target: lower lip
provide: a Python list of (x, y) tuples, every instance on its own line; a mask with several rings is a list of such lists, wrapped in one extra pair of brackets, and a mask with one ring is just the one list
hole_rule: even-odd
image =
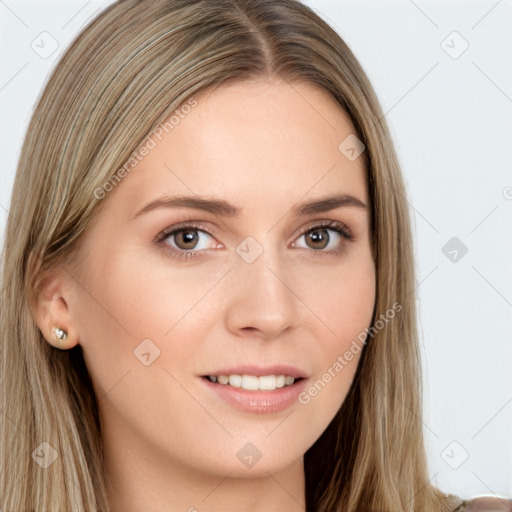
[(247, 390), (226, 384), (219, 384), (211, 381), (207, 378), (200, 377), (201, 381), (227, 403), (232, 406), (242, 411), (259, 414), (267, 414), (279, 412), (289, 407), (298, 399), (298, 395), (302, 392), (306, 384), (307, 379), (303, 379), (295, 382), (291, 385), (269, 391), (261, 391)]

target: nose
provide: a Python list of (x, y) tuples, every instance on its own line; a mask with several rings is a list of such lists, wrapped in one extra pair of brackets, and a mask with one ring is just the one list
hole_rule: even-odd
[(236, 258), (235, 267), (230, 273), (229, 290), (226, 310), (226, 328), (236, 336), (245, 336), (249, 334), (264, 339), (276, 338), (287, 330), (291, 330), (299, 324), (301, 319), (300, 301), (294, 291), (291, 281), (291, 270), (282, 257), (265, 249), (262, 254), (252, 263), (248, 263), (241, 258)]

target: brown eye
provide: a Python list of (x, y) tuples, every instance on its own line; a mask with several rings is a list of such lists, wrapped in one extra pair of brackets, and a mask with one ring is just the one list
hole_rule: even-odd
[(327, 229), (323, 228), (315, 228), (308, 233), (305, 237), (306, 238), (306, 242), (310, 248), (315, 249), (324, 249), (329, 243), (330, 238)]
[(188, 250), (194, 249), (194, 247), (197, 243), (199, 237), (196, 230), (192, 229), (183, 229), (174, 232), (173, 235), (176, 244), (179, 249)]
[(185, 225), (175, 229), (169, 228), (160, 233), (156, 240), (169, 248), (171, 252), (186, 254), (189, 256), (194, 253), (206, 249), (211, 248), (213, 237), (204, 229), (199, 226), (191, 225)]
[(349, 242), (354, 240), (353, 235), (345, 225), (337, 221), (328, 221), (316, 225), (310, 226), (303, 231), (299, 239), (304, 238), (305, 241), (299, 243), (295, 242), (291, 245), (298, 248), (311, 249), (319, 253), (338, 253), (344, 248), (344, 242)]
[(209, 232), (209, 227), (205, 224), (182, 224), (178, 226), (170, 226), (158, 234), (154, 241), (157, 245), (161, 246), (165, 253), (176, 258), (184, 258), (188, 259), (198, 257), (208, 249), (215, 248), (215, 244), (211, 244), (216, 240)]

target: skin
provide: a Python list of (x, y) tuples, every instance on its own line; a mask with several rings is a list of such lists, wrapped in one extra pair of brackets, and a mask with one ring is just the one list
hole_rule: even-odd
[[(104, 208), (89, 227), (79, 251), (80, 264), (63, 266), (47, 277), (38, 305), (37, 322), (49, 342), (63, 350), (81, 344), (99, 403), (104, 437), (106, 469), (114, 511), (302, 511), (305, 505), (303, 456), (328, 425), (343, 402), (353, 380), (360, 352), (307, 404), (296, 403), (280, 413), (260, 414), (239, 411), (210, 393), (199, 376), (240, 363), (289, 363), (305, 371), (314, 384), (370, 323), (375, 300), (375, 269), (372, 255), (369, 211), (352, 205), (294, 218), (289, 210), (297, 204), (337, 193), (350, 195), (369, 205), (363, 158), (350, 161), (337, 149), (340, 142), (355, 131), (348, 117), (325, 91), (310, 85), (272, 79), (235, 83), (197, 96), (198, 103), (105, 198)], [(159, 208), (133, 218), (143, 206), (164, 195), (195, 194), (228, 201), (243, 210), (241, 218), (225, 217), (192, 208)], [(163, 229), (188, 221), (202, 223), (195, 245), (177, 234), (168, 236), (159, 246), (152, 241)], [(248, 235), (255, 239), (264, 252), (250, 265), (235, 250)], [(160, 349), (160, 356), (146, 367), (133, 353), (144, 339), (149, 339)], [(263, 456), (252, 468), (243, 465), (236, 454), (248, 441), (257, 446)], [(350, 231), (354, 240), (346, 240), (330, 228), (314, 228), (323, 221), (341, 221)], [(199, 251), (197, 257), (178, 259), (165, 252), (165, 247), (181, 251)], [(48, 333), (54, 324), (69, 332), (65, 342), (58, 342)], [(322, 234), (331, 240), (315, 243), (310, 234)]]

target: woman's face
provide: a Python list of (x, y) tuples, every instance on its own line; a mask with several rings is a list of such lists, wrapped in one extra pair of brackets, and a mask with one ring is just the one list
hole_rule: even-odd
[[(350, 149), (355, 131), (348, 117), (324, 91), (301, 83), (251, 81), (231, 84), (195, 98), (198, 102), (162, 131), (139, 164), (105, 198), (104, 209), (90, 226), (80, 251), (81, 266), (67, 268), (71, 288), (65, 300), (99, 400), (107, 460), (137, 459), (161, 467), (245, 477), (272, 474), (298, 462), (332, 420), (351, 386), (361, 352), (352, 351), (352, 359), (343, 357), (371, 321), (375, 298), (375, 269), (371, 251), (370, 214), (363, 159)], [(282, 385), (283, 377), (255, 379), (266, 375), (303, 377), (292, 385), (265, 391), (240, 389), (237, 374), (253, 376), (241, 378), (244, 387)], [(233, 384), (213, 383), (204, 377), (230, 373)], [(197, 203), (175, 202), (172, 198), (193, 196)]]

